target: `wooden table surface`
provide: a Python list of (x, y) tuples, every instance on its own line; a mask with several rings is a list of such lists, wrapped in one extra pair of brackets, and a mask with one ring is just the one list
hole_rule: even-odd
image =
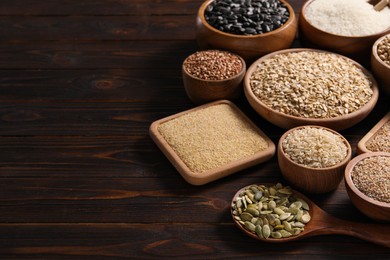
[[(151, 123), (158, 119), (195, 107), (186, 96), (181, 79), (181, 64), (185, 57), (197, 50), (195, 38), (195, 15), (202, 0), (102, 0), (64, 1), (2, 0), (0, 4), (0, 232), (0, 259), (106, 259), (119, 258), (164, 259), (255, 258), (259, 257), (286, 258), (329, 258), (337, 256), (363, 258), (390, 258), (390, 249), (369, 243), (359, 239), (340, 235), (314, 237), (286, 244), (266, 244), (248, 237), (235, 227), (229, 214), (230, 200), (237, 190), (249, 184), (264, 182), (283, 182), (275, 157), (269, 161), (203, 186), (192, 186), (184, 180), (149, 137), (148, 130)], [(351, 221), (370, 222), (350, 202), (343, 183), (330, 194), (309, 196), (323, 209), (334, 216)], [(355, 127), (341, 132), (350, 141), (355, 156), (357, 142), (389, 111), (388, 99), (382, 95), (373, 113)], [(276, 143), (285, 130), (273, 126), (255, 113), (243, 96), (235, 104), (246, 114)], [(304, 1), (290, 1), (298, 14)], [(293, 46), (301, 46), (298, 39)]]

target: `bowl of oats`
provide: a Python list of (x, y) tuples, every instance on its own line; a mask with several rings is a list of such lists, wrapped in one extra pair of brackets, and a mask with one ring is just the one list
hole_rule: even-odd
[(383, 222), (390, 222), (390, 153), (380, 152), (368, 152), (360, 155), (351, 160), (345, 170), (345, 185), (350, 199), (357, 209), (370, 218), (376, 221)]
[(377, 102), (379, 95), (378, 85), (371, 73), (358, 63), (347, 57), (334, 53), (322, 50), (303, 48), (297, 48), (283, 50), (271, 53), (260, 58), (249, 67), (244, 78), (244, 93), (249, 103), (258, 114), (275, 125), (287, 129), (303, 125), (317, 125), (327, 127), (337, 131), (349, 128), (363, 120), (372, 110)]
[(314, 194), (326, 193), (335, 190), (342, 180), (345, 168), (351, 158), (351, 147), (348, 141), (342, 135), (335, 131), (321, 126), (308, 125), (294, 128), (289, 130), (283, 134), (278, 143), (278, 162), (282, 175), (292, 186), (301, 191)]

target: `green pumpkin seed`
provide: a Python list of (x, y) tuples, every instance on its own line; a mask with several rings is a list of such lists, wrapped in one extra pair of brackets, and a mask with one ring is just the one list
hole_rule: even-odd
[(278, 207), (276, 208), (273, 209), (273, 210), (276, 214), (281, 215), (286, 213), (281, 209)]
[(252, 216), (259, 216), (259, 211), (256, 209), (248, 207), (246, 210), (246, 212), (250, 213)]
[(282, 238), (282, 236), (280, 232), (279, 231), (275, 231), (271, 233), (271, 237), (276, 238)]
[(257, 234), (259, 238), (264, 238), (263, 235), (262, 230), (262, 226), (260, 225), (256, 225), (255, 229), (255, 233)]
[(241, 220), (246, 221), (250, 221), (253, 217), (253, 215), (247, 212), (243, 212), (240, 216)]
[(270, 209), (274, 209), (276, 206), (276, 202), (274, 201), (270, 201), (268, 204), (268, 208)]
[(280, 220), (285, 220), (291, 216), (291, 213), (284, 213), (280, 215)]
[(282, 229), (282, 230), (279, 231), (283, 238), (286, 238), (292, 236), (292, 234), (291, 233), (287, 231)]
[(248, 221), (245, 222), (245, 227), (250, 231), (255, 232), (255, 225), (252, 223)]
[(271, 232), (270, 228), (268, 224), (267, 224), (263, 226), (262, 229), (262, 233), (264, 238), (267, 239), (268, 239), (271, 233)]

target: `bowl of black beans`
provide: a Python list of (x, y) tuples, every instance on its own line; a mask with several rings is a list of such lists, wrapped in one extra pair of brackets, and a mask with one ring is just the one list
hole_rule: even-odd
[(298, 23), (293, 9), (290, 4), (283, 0), (207, 0), (200, 7), (197, 15), (196, 28), (196, 36), (198, 45), (200, 49), (218, 49), (230, 51), (239, 55), (247, 62), (251, 62), (266, 54), (279, 50), (291, 47), (297, 32)]

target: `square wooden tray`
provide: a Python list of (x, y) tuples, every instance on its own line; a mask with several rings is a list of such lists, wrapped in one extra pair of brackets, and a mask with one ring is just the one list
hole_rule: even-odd
[[(187, 182), (194, 185), (202, 185), (226, 176), (241, 170), (271, 159), (275, 153), (275, 144), (236, 106), (232, 102), (225, 100), (218, 101), (199, 106), (195, 108), (185, 111), (179, 113), (156, 121), (151, 124), (149, 131), (151, 137), (160, 149)], [(214, 168), (200, 173), (198, 172), (193, 172), (182, 160), (174, 150), (167, 142), (161, 134), (158, 129), (160, 125), (168, 121), (189, 113), (212, 106), (218, 105), (221, 104), (226, 104), (240, 114), (241, 118), (249, 123), (266, 142), (269, 146), (267, 148), (252, 155), (226, 164), (220, 167)]]
[(382, 126), (390, 120), (390, 112), (388, 112), (370, 131), (360, 140), (357, 146), (357, 153), (360, 154), (373, 151), (368, 150), (366, 146), (367, 142), (376, 135), (376, 134), (382, 127)]

